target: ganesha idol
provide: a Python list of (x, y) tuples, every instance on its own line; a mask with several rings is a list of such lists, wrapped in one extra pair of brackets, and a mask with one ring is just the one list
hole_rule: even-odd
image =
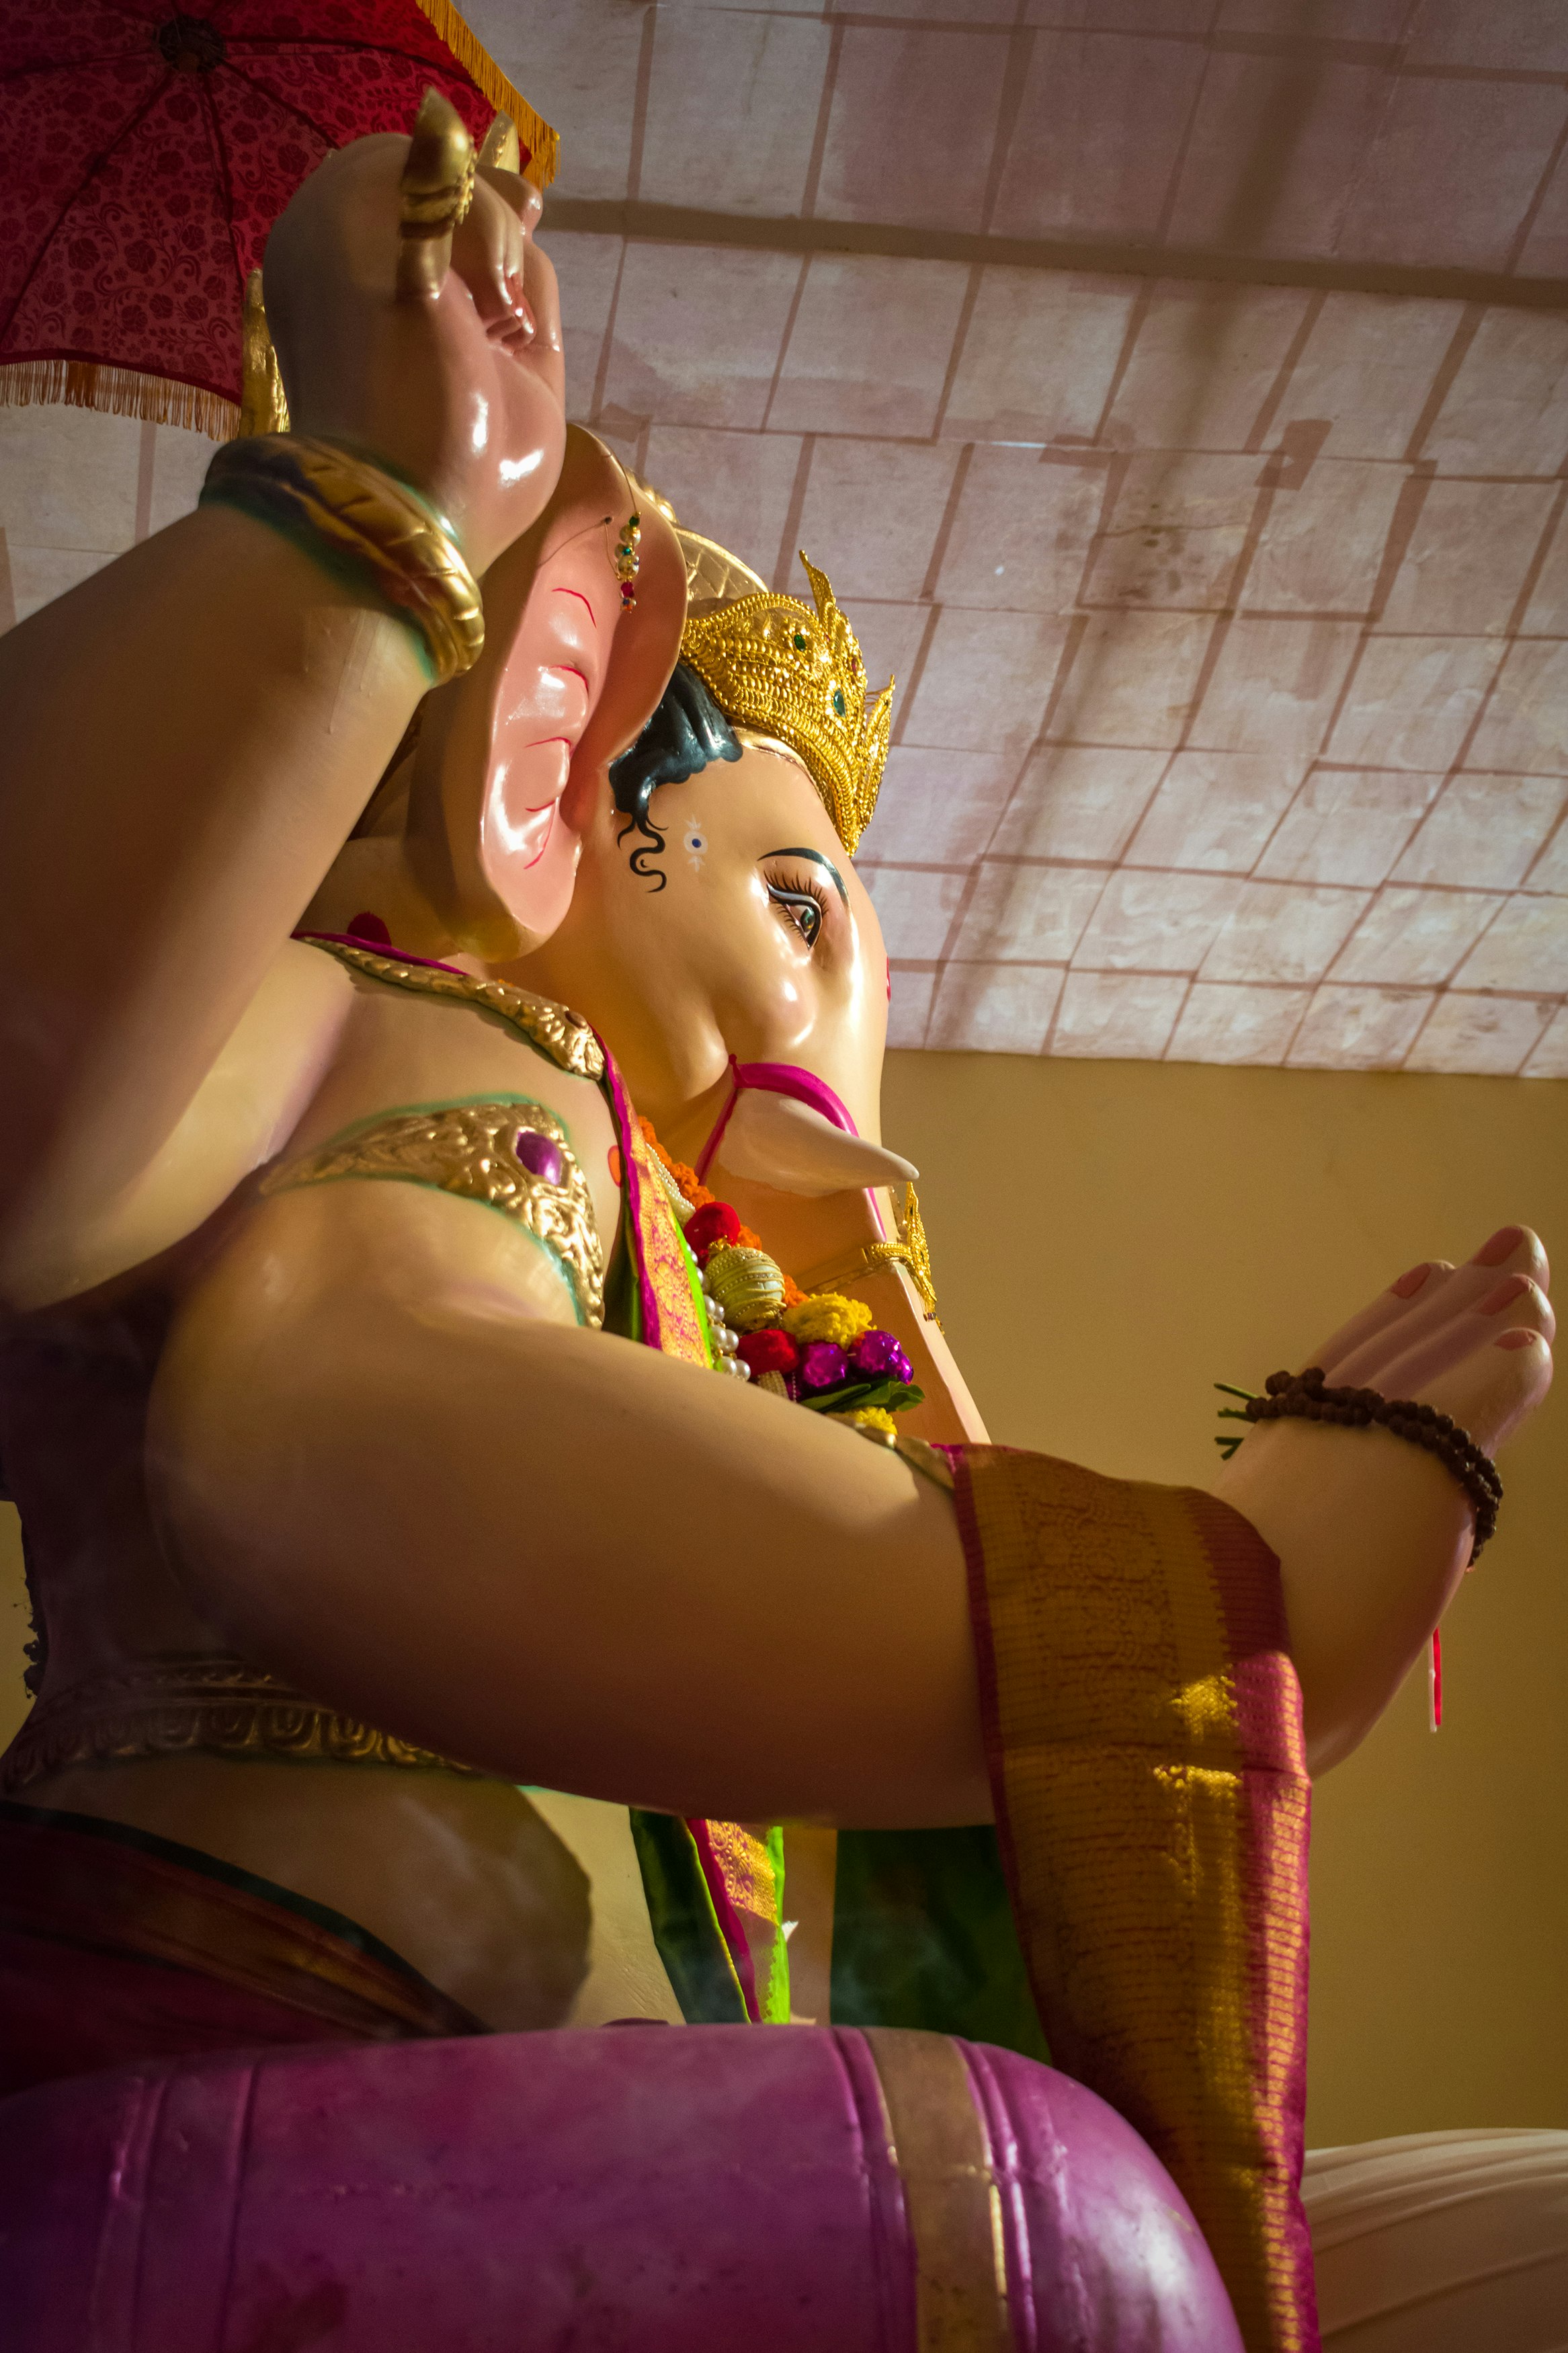
[(1247, 1405), (1247, 1438), (1210, 1493), (1137, 1484), (989, 1443), (942, 1334), (910, 1168), (879, 1136), (888, 962), (853, 852), (875, 806), (890, 717), (824, 575), (797, 599), (695, 533), (563, 413), (560, 320), (532, 191), (428, 101), (414, 139), (360, 142), (307, 181), (272, 237), (265, 286), (290, 422), (223, 448), (200, 509), (9, 634), (4, 672), (3, 1461), (23, 1521), (36, 1630), (32, 1711), (0, 1767), (0, 2287), (18, 2348), (709, 2348), (1308, 2353), (1318, 2338), (1300, 2187), (1309, 1778), (1353, 1748), (1399, 1684), (1497, 1511), (1496, 1446), (1546, 1392), (1552, 1322), (1540, 1244), (1510, 1227), (1462, 1267), (1420, 1265)]

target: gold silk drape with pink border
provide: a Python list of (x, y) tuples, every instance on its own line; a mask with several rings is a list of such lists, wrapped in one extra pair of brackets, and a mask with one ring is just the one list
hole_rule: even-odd
[(1101, 2094), (1143, 2135), (1188, 2200), (1225, 2277), (1249, 2353), (1317, 2353), (1311, 2253), (1300, 2197), (1304, 2124), (1309, 1788), (1298, 1684), (1288, 1653), (1277, 1560), (1246, 1520), (1205, 1493), (1111, 1480), (1064, 1461), (999, 1447), (948, 1451), (967, 1556), (999, 1840), (1035, 1996), (1054, 2063)]

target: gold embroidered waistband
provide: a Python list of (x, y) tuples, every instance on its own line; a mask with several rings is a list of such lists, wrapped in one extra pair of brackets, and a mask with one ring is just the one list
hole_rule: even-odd
[(540, 1103), (521, 1098), (400, 1111), (374, 1120), (268, 1173), (260, 1188), (265, 1196), (348, 1177), (398, 1180), (439, 1189), (493, 1208), (530, 1232), (556, 1258), (570, 1286), (580, 1323), (602, 1329), (604, 1314), (605, 1255), (588, 1186), (561, 1119)]
[(32, 1782), (75, 1766), (191, 1753), (471, 1772), (465, 1767), (307, 1699), (282, 1682), (229, 1655), (153, 1657), (87, 1679), (36, 1704), (0, 1762), (0, 1796), (11, 1796)]

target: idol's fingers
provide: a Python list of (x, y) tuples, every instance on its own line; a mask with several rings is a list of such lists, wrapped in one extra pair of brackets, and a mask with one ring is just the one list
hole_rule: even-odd
[(1436, 1337), (1445, 1336), (1461, 1315), (1477, 1310), (1507, 1277), (1521, 1274), (1544, 1294), (1551, 1278), (1546, 1255), (1535, 1233), (1521, 1225), (1500, 1228), (1462, 1266), (1435, 1266), (1422, 1282), (1416, 1269), (1395, 1288), (1408, 1288), (1405, 1314), (1343, 1354), (1331, 1371), (1326, 1358), (1318, 1358), (1336, 1385), (1385, 1388), (1393, 1362)]
[(1550, 1346), (1555, 1333), (1555, 1319), (1548, 1295), (1528, 1275), (1517, 1272), (1506, 1276), (1478, 1300), (1456, 1303), (1455, 1314), (1442, 1324), (1412, 1335), (1411, 1345), (1381, 1367), (1376, 1386), (1388, 1397), (1421, 1398), (1478, 1351), (1487, 1348), (1509, 1332), (1532, 1332)]
[(1426, 1261), (1411, 1268), (1320, 1346), (1306, 1362), (1323, 1367), (1329, 1384), (1338, 1386), (1346, 1380), (1345, 1367), (1353, 1360), (1359, 1361), (1406, 1317), (1411, 1301), (1429, 1286), (1438, 1287), (1454, 1271), (1446, 1261)]
[(1532, 1328), (1515, 1325), (1487, 1345), (1476, 1348), (1426, 1389), (1426, 1398), (1451, 1417), (1487, 1453), (1495, 1455), (1524, 1420), (1542, 1402), (1552, 1384), (1553, 1366), (1552, 1346), (1545, 1335)]
[(548, 348), (558, 344), (558, 328), (551, 332), (541, 305), (541, 285), (547, 286), (551, 305), (554, 301), (553, 275), (532, 237), (542, 205), (537, 191), (519, 175), (480, 166), (474, 206), (453, 243), (453, 266), (468, 288), (488, 336), (516, 358), (527, 356), (537, 334), (542, 334)]
[(469, 210), (475, 184), (475, 154), (472, 142), (455, 107), (432, 87), (424, 95), (399, 183), (399, 241), (395, 288), (400, 298), (430, 300), (440, 293), (450, 262), (453, 233)]

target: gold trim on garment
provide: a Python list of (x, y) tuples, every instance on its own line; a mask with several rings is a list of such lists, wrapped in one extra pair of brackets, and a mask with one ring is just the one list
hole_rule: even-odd
[[(593, 1329), (603, 1328), (605, 1261), (588, 1185), (559, 1117), (536, 1102), (515, 1100), (413, 1110), (383, 1116), (273, 1171), (261, 1182), (262, 1196), (272, 1196), (321, 1183), (353, 1177), (408, 1182), (440, 1190), (490, 1207), (527, 1230), (559, 1260), (573, 1292), (579, 1321)], [(565, 1168), (562, 1182), (552, 1182), (529, 1170), (516, 1156), (519, 1131), (541, 1133), (557, 1146)]]
[(305, 1698), (286, 1683), (229, 1654), (153, 1656), (84, 1680), (36, 1704), (0, 1762), (0, 1796), (11, 1796), (31, 1782), (82, 1764), (100, 1764), (195, 1752), (331, 1764), (367, 1764), (469, 1773), (474, 1770)]
[(567, 1008), (510, 984), (479, 977), (458, 971), (409, 961), (312, 934), (303, 934), (303, 943), (327, 953), (351, 970), (412, 993), (468, 1004), (497, 1016), (563, 1071), (597, 1082), (605, 1076), (605, 1052), (590, 1025)]
[(901, 2181), (915, 2258), (915, 2344), (919, 2353), (1010, 2353), (1016, 2340), (1009, 2319), (1002, 2204), (988, 2136), (961, 2047), (949, 2037), (916, 2030), (872, 2028), (864, 2030), (882, 2093), (889, 2154)]

